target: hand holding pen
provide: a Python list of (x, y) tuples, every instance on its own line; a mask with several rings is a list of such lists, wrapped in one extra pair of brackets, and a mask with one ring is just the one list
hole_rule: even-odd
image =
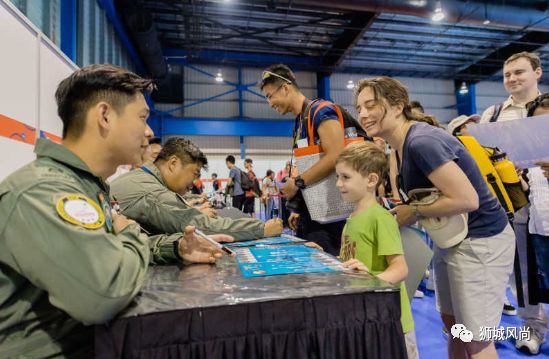
[(199, 236), (208, 242), (216, 248), (221, 250), (228, 254), (228, 255), (232, 256), (236, 255), (234, 254), (236, 253), (229, 248), (219, 243), (219, 241), (228, 242), (233, 242), (234, 240), (235, 239), (231, 236), (225, 235), (217, 235), (209, 236), (204, 233), (200, 230), (196, 228), (195, 227), (194, 233)]
[(209, 236), (191, 226), (185, 226), (184, 236), (179, 241), (179, 255), (185, 260), (192, 263), (213, 263), (222, 256), (223, 251), (224, 251), (232, 256), (235, 255), (233, 251), (217, 242), (218, 241), (232, 242), (234, 238), (227, 235), (213, 235)]

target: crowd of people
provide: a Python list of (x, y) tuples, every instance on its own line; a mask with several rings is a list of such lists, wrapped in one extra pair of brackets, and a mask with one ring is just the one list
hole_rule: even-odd
[[(217, 241), (228, 242), (280, 235), (285, 226), (296, 231), (296, 235), (337, 256), (347, 268), (371, 274), (400, 287), (401, 321), (408, 358), (419, 358), (413, 318), (404, 283), (408, 270), (398, 227), (421, 223), (429, 233), (429, 219), (445, 217), (462, 224), (462, 229), (435, 240), (433, 261), (437, 307), (447, 332), (458, 322), (473, 332), (469, 341), (448, 336), (449, 358), (497, 358), (494, 342), (481, 337), (481, 327), (498, 327), (506, 300), (506, 290), (513, 268), (516, 244), (523, 272), (523, 293), (528, 294), (526, 243), (531, 237), (547, 249), (548, 181), (549, 163), (539, 163), (540, 167), (522, 172), (531, 203), (515, 213), (512, 222), (484, 179), (472, 155), (455, 136), (466, 136), (468, 123), (508, 121), (549, 112), (548, 95), (539, 93), (537, 84), (542, 72), (538, 56), (523, 52), (510, 57), (503, 66), (504, 84), (510, 98), (486, 110), (482, 116), (457, 117), (446, 129), (432, 116), (426, 115), (420, 104), (410, 102), (408, 91), (399, 81), (385, 76), (360, 80), (353, 96), (358, 122), (343, 121), (342, 108), (330, 101), (308, 99), (300, 89), (293, 72), (286, 65), (274, 65), (263, 71), (259, 86), (271, 108), (280, 113), (295, 115), (293, 142), (296, 149), (320, 145), (324, 156), (306, 170), (295, 168), (293, 158), (278, 174), (269, 169), (260, 180), (254, 171), (252, 159), (244, 159), (244, 169), (237, 168), (234, 155), (225, 157), (232, 206), (250, 215), (236, 219), (221, 217), (204, 195), (199, 173), (209, 165), (203, 151), (184, 137), (171, 137), (162, 144), (147, 124), (149, 109), (143, 95), (152, 89), (152, 82), (113, 65), (91, 65), (78, 70), (59, 84), (56, 94), (59, 116), (63, 122), (63, 144), (39, 138), (35, 149), (37, 159), (6, 178), (0, 185), (0, 337), (0, 357), (31, 356), (85, 355), (93, 352), (93, 324), (104, 323), (124, 309), (141, 289), (149, 266), (178, 263), (215, 263), (223, 253), (193, 232), (197, 227)], [(303, 194), (309, 187), (335, 173), (335, 184), (344, 202), (355, 204), (348, 218), (325, 223), (314, 220)], [(527, 299), (518, 313), (531, 335), (516, 342), (516, 347), (536, 355), (547, 331), (547, 314), (542, 304), (533, 304)], [(254, 217), (256, 197), (261, 199), (268, 217), (266, 221)], [(214, 192), (225, 191), (216, 174), (211, 174)], [(389, 209), (380, 204), (380, 195), (392, 200)], [(366, 131), (359, 141), (347, 141), (361, 131)], [(128, 164), (132, 166), (117, 171), (118, 166)]]
[[(493, 341), (481, 337), (481, 327), (498, 327), (506, 302), (506, 287), (512, 272), (516, 242), (522, 269), (524, 292), (528, 291), (526, 273), (526, 239), (528, 232), (547, 237), (547, 222), (531, 220), (537, 218), (548, 218), (546, 197), (530, 187), (530, 198), (539, 203), (534, 211), (527, 205), (516, 213), (512, 222), (498, 200), (490, 191), (475, 160), (454, 135), (467, 135), (467, 124), (478, 120), (480, 116), (460, 117), (451, 122), (448, 131), (432, 116), (425, 115), (421, 104), (410, 102), (406, 88), (399, 81), (386, 77), (360, 80), (355, 93), (356, 110), (361, 127), (376, 141), (377, 136), (391, 147), (389, 183), (391, 190), (390, 196), (400, 203), (390, 210), (399, 226), (408, 225), (431, 218), (454, 217), (464, 222), (465, 232), (446, 236), (459, 242), (453, 246), (435, 245), (433, 263), (437, 304), (446, 332), (458, 323), (466, 326), (473, 334), (470, 342), (448, 337), (448, 356), (454, 358), (496, 358), (497, 354)], [(346, 130), (338, 123), (337, 105), (330, 104), (319, 109), (321, 102), (308, 100), (300, 90), (292, 71), (284, 65), (275, 65), (264, 71), (261, 88), (270, 106), (281, 114), (292, 113), (295, 117), (294, 143), (296, 147), (321, 144), (325, 155), (316, 164), (284, 184), (280, 190), (290, 202), (310, 185), (324, 178), (335, 169), (339, 175), (338, 186), (344, 198), (358, 192), (353, 200), (357, 205), (347, 222), (319, 223), (311, 220), (306, 203), (298, 200), (290, 217), (290, 226), (298, 229), (298, 235), (320, 244), (327, 251), (352, 261), (352, 266), (386, 278), (386, 273), (405, 273), (404, 266), (398, 266), (399, 248), (386, 254), (378, 249), (390, 244), (390, 237), (381, 233), (367, 234), (352, 231), (356, 219), (376, 207), (366, 198), (367, 188), (378, 187), (383, 182), (373, 180), (382, 172), (353, 165), (349, 173), (341, 172), (336, 164), (354, 147), (366, 147), (367, 144), (344, 146)], [(523, 51), (508, 58), (503, 67), (504, 82), (509, 98), (501, 104), (490, 107), (483, 114), (481, 122), (506, 121), (544, 113), (548, 107), (547, 94), (540, 94), (537, 85), (542, 73), (539, 56)], [(527, 305), (518, 311), (530, 336), (516, 340), (516, 348), (537, 354), (547, 331), (547, 315), (543, 304)], [(438, 194), (434, 199), (421, 205), (408, 195), (431, 188), (430, 195)], [(414, 337), (409, 334), (406, 339), (409, 358), (418, 357)], [(403, 308), (402, 317), (404, 334), (413, 333), (413, 321), (406, 317), (407, 310)], [(365, 154), (357, 162), (365, 165), (373, 160), (366, 149), (353, 148), (356, 152)], [(534, 169), (525, 182), (534, 183), (534, 174), (542, 175), (548, 163), (537, 163), (542, 169)], [(385, 267), (372, 269), (374, 258), (384, 257)], [(547, 180), (537, 182), (547, 194)], [(378, 227), (364, 224), (361, 229), (366, 231)], [(538, 228), (527, 228), (528, 217)], [(360, 246), (367, 249), (367, 255), (360, 254)], [(314, 134), (313, 144), (310, 138), (311, 127)], [(395, 284), (403, 279), (396, 274)], [(375, 220), (376, 215), (370, 214), (367, 219)], [(372, 242), (378, 247), (368, 249)], [(361, 223), (369, 223), (363, 217)]]

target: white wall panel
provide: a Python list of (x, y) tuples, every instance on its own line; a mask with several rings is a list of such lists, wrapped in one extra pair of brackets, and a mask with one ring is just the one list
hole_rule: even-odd
[(503, 82), (487, 81), (483, 81), (476, 84), (476, 99), (477, 113), (482, 115), (485, 109), (494, 104), (502, 102), (508, 97), (508, 93), (505, 90), (503, 86)]
[[(266, 99), (263, 95), (259, 96), (253, 93), (251, 93), (247, 91), (243, 91), (243, 99), (248, 103), (256, 103), (264, 105), (264, 106), (268, 107), (268, 105)], [(261, 94), (261, 90), (260, 92), (258, 88), (252, 88), (252, 90), (259, 94)]]
[(185, 117), (194, 117), (217, 118), (221, 118), (238, 117), (238, 102), (234, 101), (215, 101), (209, 102), (209, 101), (204, 103), (184, 109), (184, 113)]
[(169, 114), (175, 117), (190, 117), (213, 118), (221, 118), (238, 117), (238, 101), (208, 101), (194, 106), (183, 109), (181, 108), (182, 104), (173, 104), (159, 103), (155, 104), (155, 109), (161, 111), (170, 111), (176, 108), (180, 108), (175, 111), (170, 112)]
[(39, 112), (40, 124), (39, 123), (40, 130), (47, 131), (57, 136), (62, 137), (62, 122), (57, 113), (57, 106), (54, 95), (60, 81), (68, 76), (78, 68), (63, 55), (60, 52), (50, 41), (43, 37), (40, 46), (40, 82), (39, 86), (40, 102)]
[(1, 50), (0, 65), (0, 78), (2, 82), (0, 89), (0, 114), (7, 116), (29, 125), (36, 126), (38, 92), (36, 91), (38, 80), (38, 67), (36, 62), (38, 57), (38, 46), (37, 41), (38, 29), (28, 22), (23, 21), (20, 17), (25, 17), (12, 5), (0, 0), (0, 46)]
[[(206, 75), (189, 67), (184, 68), (184, 88), (185, 104), (208, 98), (235, 88), (227, 83), (219, 84), (213, 78)], [(178, 116), (210, 118), (215, 117), (240, 117), (238, 102), (239, 94), (235, 92), (179, 111), (175, 111), (173, 115)], [(275, 119), (291, 118), (293, 116), (283, 117), (270, 108), (264, 98), (243, 90), (243, 116), (252, 118)], [(297, 81), (304, 94), (310, 98), (316, 97), (316, 74), (311, 72), (295, 72)], [(201, 65), (192, 65), (197, 69), (215, 75), (218, 71), (222, 72), (224, 80), (234, 83), (238, 83), (238, 69), (234, 67)], [(249, 88), (259, 94), (261, 90), (257, 86), (263, 70), (259, 68), (242, 68), (242, 83), (246, 85), (255, 84)], [(159, 104), (157, 108), (161, 110), (176, 108), (178, 104), (171, 105)]]
[[(185, 100), (185, 104), (211, 97), (234, 89), (234, 86), (224, 84), (214, 83), (205, 83), (195, 82), (191, 83), (185, 82), (184, 89)], [(217, 101), (238, 100), (238, 93), (236, 90), (235, 92), (223, 95), (213, 101)]]
[[(193, 65), (191, 66), (200, 70), (208, 73), (214, 76), (221, 70), (224, 80), (235, 83), (238, 81), (238, 77), (237, 68), (233, 67), (223, 66), (215, 67), (217, 66), (203, 65)], [(217, 84), (213, 77), (208, 76), (190, 67), (184, 67), (184, 74), (186, 82), (195, 83), (208, 83)]]
[[(172, 103), (155, 103), (155, 110), (162, 111), (167, 112), (165, 111), (170, 111), (173, 109), (178, 108), (182, 106), (182, 104)], [(178, 110), (168, 113), (172, 116), (177, 117), (183, 117), (183, 109), (178, 109)]]
[(290, 157), (292, 150), (292, 140), (291, 133), (289, 137), (260, 137), (252, 136), (244, 138), (245, 149), (246, 155), (277, 155)]
[(4, 137), (0, 137), (0, 150), (2, 154), (0, 161), (0, 182), (11, 173), (35, 159), (35, 155), (33, 151), (33, 147), (25, 143), (12, 140)]
[[(58, 83), (76, 68), (47, 37), (42, 34), (26, 17), (7, 1), (0, 0), (0, 46), (2, 53), (0, 60), (0, 77), (4, 85), (0, 87), (0, 115), (6, 116), (3, 123), (3, 128), (8, 130), (4, 137), (0, 137), (0, 153), (4, 154), (0, 159), (0, 181), (16, 169), (21, 167), (35, 158), (33, 151), (34, 140), (31, 135), (39, 136), (40, 130), (46, 131), (60, 137), (62, 130), (61, 120), (57, 117), (54, 93)], [(14, 139), (22, 137), (20, 131), (27, 132), (26, 142), (21, 142)]]
[(280, 114), (273, 109), (269, 107), (269, 105), (265, 102), (257, 103), (259, 102), (246, 102), (244, 109), (244, 115), (251, 118), (270, 119), (290, 120), (294, 118), (293, 114), (288, 114), (284, 115)]
[[(205, 136), (187, 135), (183, 135), (184, 138), (189, 140), (199, 147), (203, 152), (211, 154), (224, 154), (225, 156), (229, 154), (238, 154), (240, 151), (240, 146), (239, 137), (235, 136)], [(166, 140), (173, 136), (168, 136), (164, 139)]]
[[(1, 50), (0, 63), (0, 78), (2, 82), (0, 89), (0, 114), (10, 118), (33, 128), (37, 128), (38, 80), (38, 42), (37, 37), (41, 32), (33, 25), (11, 4), (0, 0), (0, 46)], [(10, 137), (0, 137), (0, 163), (0, 181), (6, 177), (12, 172), (34, 159), (33, 146), (27, 143), (17, 141), (10, 134), (6, 134)], [(8, 127), (7, 123), (3, 123), (4, 128), (11, 133), (12, 129)], [(14, 136), (20, 132), (14, 131)]]

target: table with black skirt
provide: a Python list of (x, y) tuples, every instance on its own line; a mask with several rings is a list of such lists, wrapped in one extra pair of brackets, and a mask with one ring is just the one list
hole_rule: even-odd
[(406, 351), (400, 318), (399, 289), (366, 273), (315, 273), (244, 278), (235, 259), (226, 257), (214, 265), (152, 266), (142, 291), (128, 308), (109, 324), (95, 326), (95, 357), (100, 358), (236, 358), (240, 359), (251, 358), (273, 359), (278, 358), (406, 358)]

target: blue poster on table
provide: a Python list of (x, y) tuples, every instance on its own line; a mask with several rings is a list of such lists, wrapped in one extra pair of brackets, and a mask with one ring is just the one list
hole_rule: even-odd
[(344, 271), (340, 261), (333, 257), (319, 250), (301, 245), (272, 245), (274, 246), (247, 247), (233, 248), (236, 252), (236, 258), (241, 271), (245, 277), (251, 277), (292, 274), (319, 272), (333, 272)]
[(231, 247), (249, 247), (253, 246), (274, 245), (288, 244), (297, 243), (301, 243), (306, 241), (297, 237), (283, 235), (276, 237), (270, 237), (253, 240), (247, 241), (241, 241), (233, 243), (228, 243), (224, 245)]

